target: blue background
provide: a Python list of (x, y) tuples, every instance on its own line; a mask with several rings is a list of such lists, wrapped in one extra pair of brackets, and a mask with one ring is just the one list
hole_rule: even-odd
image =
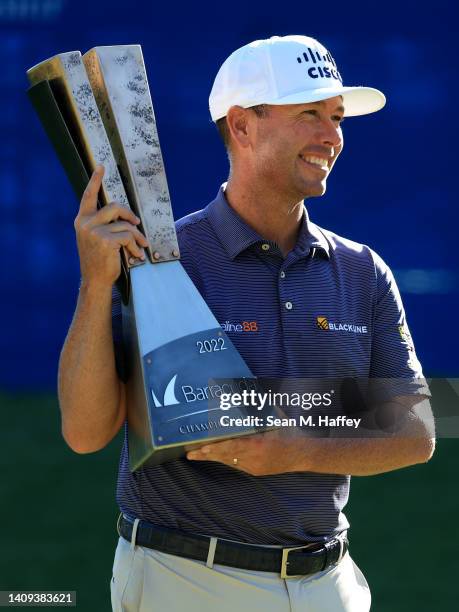
[(333, 53), (345, 83), (376, 86), (387, 94), (387, 108), (374, 115), (349, 119), (344, 123), (345, 149), (331, 176), (326, 197), (307, 202), (312, 219), (327, 228), (373, 247), (391, 265), (399, 282), (418, 354), (428, 375), (458, 375), (456, 352), (458, 333), (455, 318), (459, 303), (458, 258), (455, 246), (458, 216), (454, 181), (457, 138), (457, 82), (453, 72), (457, 47), (448, 25), (458, 21), (452, 3), (425, 6), (421, 3), (308, 3), (249, 3), (235, 1), (228, 4), (153, 2), (72, 2), (64, 0), (0, 0), (0, 52), (3, 59), (0, 104), (0, 203), (2, 216), (0, 250), (1, 321), (6, 322), (0, 336), (0, 389), (54, 389), (59, 352), (73, 312), (80, 275), (72, 224), (78, 204), (26, 95), (26, 69), (55, 53), (77, 49), (83, 52), (95, 45), (140, 43), (143, 48), (176, 218), (207, 204), (227, 175), (226, 155), (208, 113), (207, 99), (215, 74), (225, 57), (240, 45), (275, 34), (305, 33), (318, 38)]

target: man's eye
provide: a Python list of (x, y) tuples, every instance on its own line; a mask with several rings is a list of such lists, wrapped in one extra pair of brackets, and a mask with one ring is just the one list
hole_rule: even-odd
[(340, 116), (335, 116), (331, 118), (338, 123), (340, 126), (344, 121), (344, 117)]
[(311, 109), (303, 111), (303, 114), (307, 114), (315, 116), (317, 116), (318, 112), (318, 111), (314, 109)]

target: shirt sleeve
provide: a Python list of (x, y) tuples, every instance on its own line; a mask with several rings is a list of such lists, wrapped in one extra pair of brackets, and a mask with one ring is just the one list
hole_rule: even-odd
[(420, 394), (431, 396), (424, 379), (421, 365), (416, 355), (414, 344), (409, 330), (399, 290), (392, 272), (382, 259), (372, 251), (376, 278), (376, 291), (373, 318), (372, 348), (370, 370), (370, 378), (379, 380), (388, 396)]

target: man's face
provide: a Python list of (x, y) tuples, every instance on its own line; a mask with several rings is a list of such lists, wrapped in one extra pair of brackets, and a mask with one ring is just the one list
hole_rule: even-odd
[(256, 133), (253, 143), (254, 162), (257, 176), (266, 184), (281, 194), (298, 201), (307, 197), (324, 195), (326, 188), (326, 180), (331, 169), (343, 147), (343, 137), (340, 125), (343, 119), (344, 111), (341, 97), (337, 96), (320, 102), (290, 105), (269, 105), (267, 116), (256, 118), (257, 124)]

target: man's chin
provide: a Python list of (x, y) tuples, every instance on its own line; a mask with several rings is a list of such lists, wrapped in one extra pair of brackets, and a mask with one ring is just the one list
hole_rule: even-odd
[(312, 197), (319, 197), (324, 195), (326, 191), (326, 184), (324, 181), (323, 183), (319, 183), (315, 185), (308, 185), (304, 190), (304, 199), (306, 199)]

